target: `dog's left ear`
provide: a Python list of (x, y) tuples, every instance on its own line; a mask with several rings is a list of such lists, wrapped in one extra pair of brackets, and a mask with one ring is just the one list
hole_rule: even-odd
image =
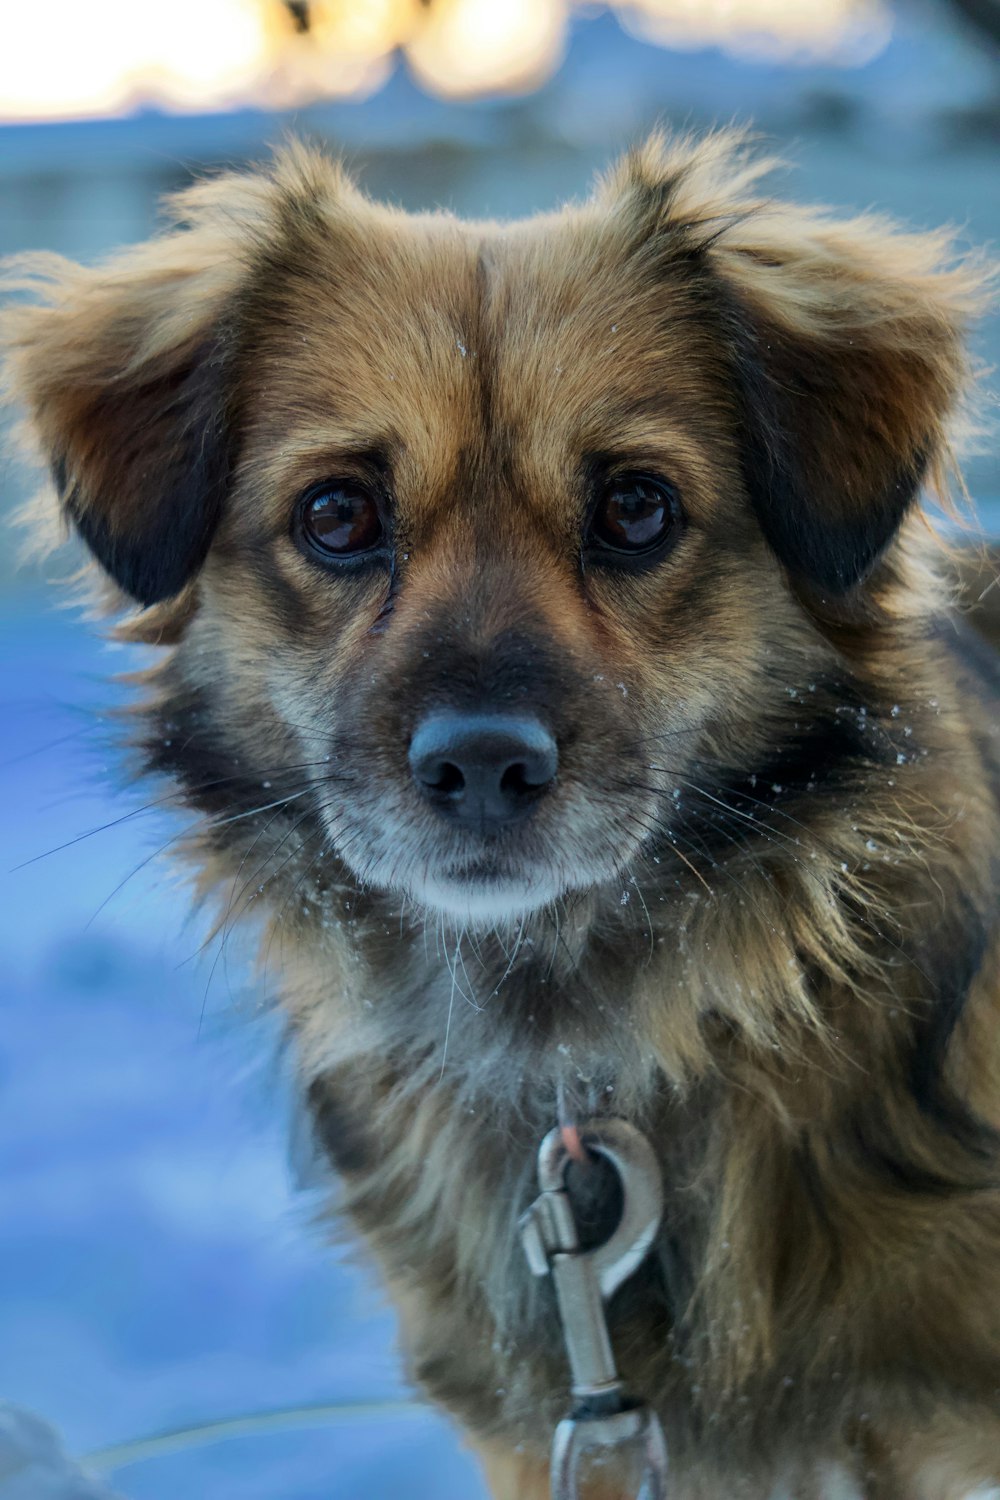
[(964, 341), (966, 320), (978, 309), (982, 278), (969, 266), (956, 266), (948, 235), (904, 235), (881, 221), (864, 219), (840, 223), (801, 210), (766, 207), (706, 251), (721, 292), (724, 335), (738, 392), (742, 465), (747, 492), (770, 547), (793, 575), (826, 593), (843, 594), (864, 579), (889, 544), (926, 479), (940, 488), (949, 457), (947, 425), (968, 378)]
[(664, 284), (695, 286), (697, 316), (709, 322), (719, 377), (735, 392), (741, 463), (747, 494), (771, 548), (793, 576), (826, 593), (845, 593), (866, 576), (895, 534), (925, 479), (939, 484), (949, 460), (947, 427), (969, 375), (963, 346), (967, 322), (982, 309), (985, 275), (980, 265), (959, 261), (948, 233), (909, 234), (874, 216), (839, 221), (822, 212), (760, 198), (755, 185), (775, 164), (755, 158), (741, 132), (721, 132), (706, 139), (652, 140), (628, 157), (609, 182), (613, 193), (632, 210), (617, 219), (631, 236), (634, 255), (653, 265)]

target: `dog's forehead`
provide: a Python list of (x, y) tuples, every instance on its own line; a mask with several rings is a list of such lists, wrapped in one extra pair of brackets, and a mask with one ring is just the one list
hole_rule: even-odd
[(396, 216), (353, 238), (346, 253), (336, 237), (286, 289), (264, 339), (266, 375), (254, 395), (258, 427), (298, 471), (334, 469), (339, 455), (366, 450), (386, 451), (398, 471), (400, 497), (417, 520), (477, 470), (525, 492), (565, 497), (587, 457), (614, 451), (651, 464), (685, 456), (694, 422), (706, 406), (705, 360), (696, 346), (703, 337), (682, 280), (658, 284), (629, 265), (606, 219), (568, 213), (508, 226), (465, 224), (446, 218)]

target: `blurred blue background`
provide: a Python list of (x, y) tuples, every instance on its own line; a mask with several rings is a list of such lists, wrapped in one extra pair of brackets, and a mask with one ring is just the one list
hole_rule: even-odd
[[(39, 568), (17, 569), (11, 535), (0, 550), (0, 760), (3, 869), (0, 905), (0, 1393), (47, 1416), (78, 1456), (163, 1429), (278, 1408), (405, 1395), (393, 1348), (393, 1321), (370, 1276), (328, 1246), (317, 1216), (322, 1190), (301, 1184), (302, 1134), (269, 998), (235, 950), (221, 962), (188, 912), (185, 890), (156, 852), (176, 829), (163, 807), (147, 809), (120, 785), (108, 712), (123, 696), (108, 678), (136, 662), (65, 610)], [(957, 223), (969, 244), (997, 243), (1000, 215), (996, 184), (1000, 113), (1000, 8), (990, 0), (701, 0), (642, 0), (614, 7), (557, 0), (358, 0), (285, 6), (274, 0), (175, 0), (165, 7), (108, 0), (17, 7), (8, 0), (0, 19), (0, 255), (40, 247), (87, 260), (153, 229), (159, 196), (201, 170), (260, 156), (290, 128), (324, 139), (346, 156), (369, 190), (409, 206), (444, 205), (474, 215), (521, 215), (583, 192), (593, 171), (657, 121), (694, 127), (751, 120), (795, 166), (783, 190), (857, 210), (876, 205), (918, 226)], [(269, 1429), (116, 1466), (111, 1479), (129, 1499), (364, 1500), (476, 1500), (480, 1481), (449, 1425), (431, 1413), (402, 1413)], [(985, 529), (1000, 529), (1000, 468), (982, 453), (965, 470)], [(7, 512), (28, 490), (8, 457), (0, 463), (0, 501)], [(1000, 358), (1000, 325), (985, 324), (976, 347), (987, 364)]]

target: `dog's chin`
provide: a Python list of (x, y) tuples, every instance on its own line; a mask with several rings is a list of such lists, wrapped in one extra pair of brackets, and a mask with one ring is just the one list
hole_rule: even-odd
[(620, 878), (620, 863), (611, 850), (600, 851), (598, 838), (591, 839), (585, 860), (575, 850), (498, 848), (444, 849), (428, 854), (424, 845), (413, 851), (407, 849), (405, 836), (387, 837), (385, 829), (374, 832), (367, 847), (357, 838), (349, 834), (340, 857), (361, 888), (407, 904), (458, 927), (485, 929), (512, 925), (569, 897), (592, 891)]
[(572, 892), (589, 888), (594, 882), (590, 871), (576, 876), (553, 865), (495, 865), (481, 860), (469, 865), (436, 865), (425, 861), (405, 869), (395, 860), (369, 862), (361, 879), (369, 889), (381, 890), (389, 898), (400, 899), (434, 917), (443, 917), (453, 926), (483, 929), (516, 925), (531, 914), (549, 907)]
[(431, 875), (408, 882), (406, 895), (418, 905), (463, 926), (492, 927), (518, 921), (555, 902), (567, 892), (567, 884), (547, 874), (531, 878), (474, 876), (470, 875), (436, 876)]

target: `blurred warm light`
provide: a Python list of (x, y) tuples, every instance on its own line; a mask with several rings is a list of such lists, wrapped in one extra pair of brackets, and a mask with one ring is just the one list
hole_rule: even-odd
[[(572, 8), (594, 12), (592, 0), (308, 0), (308, 30), (298, 29), (284, 0), (9, 0), (4, 10), (0, 67), (0, 121), (113, 115), (148, 105), (181, 111), (218, 110), (244, 105), (287, 106), (333, 96), (360, 96), (382, 86), (402, 52), (420, 85), (446, 98), (527, 91), (539, 85), (560, 66)], [(822, 58), (849, 63), (864, 63), (887, 43), (891, 22), (886, 0), (611, 0), (624, 26), (650, 41), (673, 47), (719, 46), (739, 53), (801, 62)]]
[(391, 70), (396, 49), (411, 39), (426, 10), (419, 0), (311, 0), (307, 35), (286, 34), (278, 64), (272, 75), (268, 102), (284, 104), (322, 97), (366, 95), (382, 84)]
[(240, 99), (260, 76), (268, 57), (268, 29), (263, 8), (254, 0), (76, 0), (38, 0), (4, 6), (0, 63), (0, 119), (60, 118), (115, 114), (140, 103), (166, 104), (183, 109), (223, 108)]
[(431, 9), (425, 26), (417, 32), (406, 51), (417, 80), (434, 92), (448, 96), (522, 91), (535, 87), (558, 66), (564, 48), (568, 11), (567, 0), (438, 0)]
[(745, 56), (804, 61), (825, 60), (860, 65), (879, 53), (889, 41), (892, 19), (883, 0), (620, 0), (615, 7), (627, 28), (644, 39), (666, 46), (692, 49), (711, 45)]

